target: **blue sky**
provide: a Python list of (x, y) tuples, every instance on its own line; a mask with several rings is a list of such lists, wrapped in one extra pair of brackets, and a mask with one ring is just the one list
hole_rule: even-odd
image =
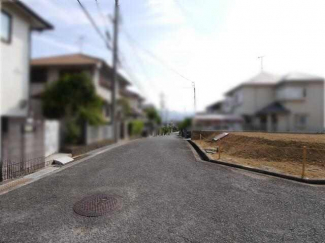
[[(277, 74), (284, 74), (292, 71), (296, 71), (325, 76), (325, 34), (325, 16), (323, 12), (325, 8), (325, 1), (320, 0), (299, 1), (295, 0), (150, 0), (120, 0), (122, 19), (120, 41), (122, 72), (129, 76), (135, 85), (134, 89), (146, 96), (149, 101), (159, 106), (159, 93), (164, 92), (166, 99), (166, 106), (171, 110), (193, 112), (193, 92), (191, 82), (170, 71), (139, 48), (139, 44), (152, 52), (166, 64), (196, 83), (198, 110), (203, 110), (205, 106), (222, 98), (224, 93), (232, 87), (258, 73), (261, 67), (257, 56), (264, 55), (265, 70)], [(111, 63), (112, 54), (104, 48), (102, 41), (95, 32), (79, 7), (76, 0), (24, 0), (24, 2), (48, 20), (55, 26), (55, 30), (33, 35), (33, 56), (37, 57), (79, 52), (78, 38), (84, 37), (83, 53), (101, 57)], [(103, 31), (107, 26), (111, 32), (111, 25), (107, 16), (113, 13), (114, 0), (98, 0), (102, 14), (97, 9), (95, 0), (81, 0)], [(125, 32), (129, 33), (137, 42), (130, 41)]]

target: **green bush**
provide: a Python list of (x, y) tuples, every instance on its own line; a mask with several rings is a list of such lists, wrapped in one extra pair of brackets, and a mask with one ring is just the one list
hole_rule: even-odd
[(131, 134), (132, 136), (136, 136), (141, 135), (142, 131), (143, 133), (144, 126), (144, 122), (140, 120), (135, 120), (131, 122)]
[(181, 122), (179, 123), (178, 128), (180, 130), (185, 129), (189, 129), (191, 127), (192, 123), (192, 119), (190, 118), (186, 118)]
[(96, 94), (95, 86), (88, 75), (84, 73), (78, 74), (68, 74), (60, 78), (59, 80), (47, 85), (43, 95), (42, 96), (42, 106), (44, 117), (51, 119), (63, 119), (66, 123), (66, 131), (64, 140), (71, 145), (80, 142), (81, 138), (83, 125), (87, 123), (94, 126), (100, 125), (106, 123), (102, 114), (102, 108), (104, 103), (103, 99)]
[(66, 125), (65, 137), (64, 141), (69, 144), (78, 144), (80, 141), (82, 132), (82, 128), (81, 127), (76, 120), (73, 119), (68, 121), (67, 120)]

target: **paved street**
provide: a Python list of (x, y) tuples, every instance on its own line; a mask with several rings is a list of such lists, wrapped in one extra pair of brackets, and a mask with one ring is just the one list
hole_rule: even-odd
[[(289, 181), (243, 171), (196, 160), (187, 142), (175, 136), (167, 136), (138, 140), (121, 146), (28, 185), (0, 196), (0, 242), (208, 242), (325, 242), (325, 187), (305, 185)], [(98, 218), (88, 218), (77, 215), (72, 208), (74, 203), (87, 196), (98, 192), (122, 196), (123, 207), (119, 210)]]

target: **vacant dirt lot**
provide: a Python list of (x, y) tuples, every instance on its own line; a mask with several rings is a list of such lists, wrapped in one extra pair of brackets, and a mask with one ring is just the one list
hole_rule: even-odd
[[(195, 142), (200, 145), (202, 149), (221, 147), (221, 160), (226, 162), (244, 165), (263, 169), (296, 176), (300, 177), (302, 172), (303, 156), (303, 147), (307, 146), (306, 175), (307, 178), (325, 178), (325, 134), (316, 135), (308, 134), (281, 134), (259, 133), (237, 132), (228, 134), (228, 136), (217, 142), (211, 140), (221, 132), (205, 132), (201, 134), (202, 140), (199, 140), (199, 134), (195, 133), (193, 135)], [(209, 154), (214, 159), (218, 159), (218, 154)]]

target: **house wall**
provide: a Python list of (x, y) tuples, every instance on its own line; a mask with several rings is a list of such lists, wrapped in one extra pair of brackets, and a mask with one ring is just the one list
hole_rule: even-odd
[(89, 144), (106, 140), (113, 140), (113, 128), (111, 125), (93, 126), (87, 125), (86, 128), (86, 139), (85, 143), (88, 145)]
[(3, 173), (0, 173), (0, 181), (9, 179), (23, 175), (34, 171), (45, 166), (44, 145), (44, 125), (42, 120), (34, 120), (33, 127), (33, 131), (26, 131), (24, 128), (26, 124), (26, 118), (9, 117), (8, 120), (9, 125), (7, 131), (2, 134), (1, 149), (2, 151), (0, 169)]
[(60, 134), (60, 122), (57, 120), (46, 120), (44, 124), (45, 128), (44, 134), (45, 144), (45, 157), (46, 157), (55, 153), (59, 151), (60, 145)]
[(29, 74), (29, 50), (30, 42), (29, 38), (30, 32), (30, 25), (27, 19), (18, 11), (6, 6), (2, 6), (12, 17), (12, 32), (11, 41), (9, 44), (1, 42), (1, 87), (0, 91), (1, 103), (0, 115), (22, 117), (27, 115), (28, 86)]
[(141, 109), (140, 108), (140, 104), (139, 99), (135, 98), (128, 98), (129, 102), (130, 105), (132, 109), (137, 110)]
[(290, 117), (287, 115), (278, 115), (277, 117), (278, 121), (277, 130), (279, 132), (286, 132), (290, 131)]
[(104, 75), (104, 73), (100, 65), (96, 67), (98, 68), (94, 68), (93, 74), (93, 78), (97, 94), (101, 97), (108, 103), (110, 104), (111, 102), (111, 94), (112, 96), (111, 90), (108, 89), (104, 87), (100, 84), (100, 79), (107, 81)]
[(241, 92), (241, 102), (238, 104), (233, 106), (233, 114), (244, 115), (253, 115), (259, 110), (271, 103), (274, 99), (274, 88), (271, 86), (250, 86), (248, 87), (243, 87), (237, 91), (232, 95), (232, 98), (236, 96), (238, 92)]
[(282, 101), (284, 106), (291, 111), (289, 116), (289, 120), (290, 130), (294, 131), (296, 130), (295, 121), (295, 115), (303, 114), (307, 114), (307, 125), (306, 129), (300, 131), (319, 132), (324, 130), (324, 83), (309, 82), (309, 83), (305, 82), (300, 84), (299, 83), (293, 84), (285, 84), (286, 86), (295, 87), (305, 87), (307, 94), (306, 98), (299, 100), (292, 100)]

